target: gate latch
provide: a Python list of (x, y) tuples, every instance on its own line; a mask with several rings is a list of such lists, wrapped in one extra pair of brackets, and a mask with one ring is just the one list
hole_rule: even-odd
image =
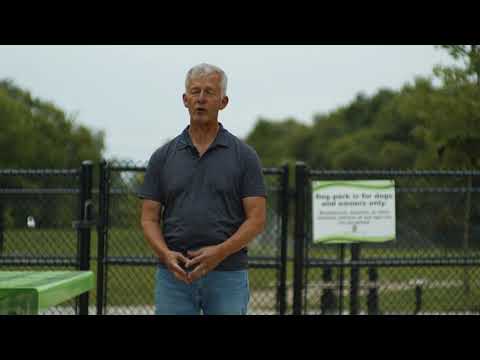
[(93, 204), (91, 200), (87, 200), (85, 203), (84, 208), (84, 219), (80, 220), (73, 221), (71, 226), (75, 229), (89, 229), (92, 227), (97, 225), (97, 221), (95, 220), (86, 220), (88, 207), (93, 207)]

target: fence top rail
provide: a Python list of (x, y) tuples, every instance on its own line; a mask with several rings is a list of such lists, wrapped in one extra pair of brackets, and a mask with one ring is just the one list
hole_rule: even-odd
[(382, 267), (401, 267), (430, 266), (476, 266), (480, 265), (480, 258), (476, 257), (447, 257), (443, 258), (412, 258), (366, 258), (362, 260), (351, 260), (323, 259), (308, 258), (306, 261), (307, 266), (311, 266), (322, 267), (326, 266), (339, 267), (373, 267), (377, 266)]
[[(142, 172), (146, 171), (146, 166), (126, 166), (108, 165), (108, 169), (111, 171), (120, 172), (125, 171), (138, 172)], [(284, 173), (284, 169), (282, 168), (262, 168), (263, 174), (268, 175), (279, 175)]]
[(373, 170), (317, 170), (311, 169), (308, 173), (312, 176), (333, 176), (344, 175), (353, 176), (357, 175), (370, 176), (403, 176), (407, 177), (424, 176), (480, 176), (480, 171), (476, 170)]
[(110, 171), (121, 172), (125, 171), (138, 172), (142, 172), (146, 171), (146, 166), (121, 166), (109, 165), (108, 168)]
[[(53, 188), (49, 189), (35, 188), (8, 188), (4, 189), (0, 188), (0, 194), (15, 194), (19, 195), (24, 194), (32, 195), (61, 194), (76, 194), (81, 191), (77, 188)], [(96, 192), (98, 193), (98, 189)]]
[(74, 257), (56, 257), (52, 256), (50, 257), (46, 256), (34, 257), (30, 256), (26, 257), (14, 256), (7, 256), (3, 255), (0, 259), (0, 265), (7, 266), (20, 266), (18, 265), (27, 266), (78, 266), (79, 264), (78, 259)]
[(403, 192), (408, 193), (412, 193), (416, 192), (421, 193), (455, 193), (460, 192), (458, 193), (472, 192), (477, 193), (475, 192), (480, 192), (480, 187), (449, 187), (424, 187), (423, 188), (417, 187), (404, 187), (396, 188), (394, 192), (401, 193)]
[(37, 176), (77, 176), (81, 173), (79, 169), (0, 169), (0, 176), (16, 176), (20, 175)]
[(282, 168), (262, 168), (263, 174), (268, 175), (279, 175), (284, 173), (284, 169)]

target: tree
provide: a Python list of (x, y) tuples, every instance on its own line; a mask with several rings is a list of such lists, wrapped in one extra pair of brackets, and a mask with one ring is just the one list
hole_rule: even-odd
[(446, 85), (472, 83), (480, 87), (480, 45), (441, 45), (436, 47), (446, 50), (455, 60), (459, 60), (463, 62), (463, 66), (457, 66), (459, 65), (445, 67), (439, 65), (435, 66), (434, 71), (435, 75), (441, 78)]
[(32, 97), (28, 91), (20, 89), (11, 80), (1, 80), (0, 85), (0, 164), (1, 168), (66, 168), (79, 167), (82, 161), (88, 159), (94, 161), (100, 161), (104, 148), (104, 131), (95, 132), (82, 125), (76, 123), (75, 117), (68, 115), (54, 104)]
[(254, 147), (257, 152), (261, 154), (262, 166), (267, 167), (276, 166), (285, 162), (299, 160), (295, 155), (301, 155), (301, 148), (298, 143), (305, 139), (308, 133), (308, 126), (299, 123), (293, 119), (287, 119), (280, 121), (272, 121), (261, 118), (257, 120), (254, 128), (246, 138), (245, 141), (249, 144)]
[[(10, 80), (0, 80), (0, 168), (33, 168), (37, 169), (54, 168), (79, 168), (84, 160), (100, 161), (104, 147), (104, 131), (95, 132), (82, 125), (77, 123), (75, 117), (67, 114), (53, 103), (32, 97), (29, 91), (19, 88)], [(48, 226), (54, 223), (62, 222), (61, 219), (69, 219), (67, 223), (71, 221), (72, 214), (67, 211), (65, 207), (68, 203), (65, 196), (49, 196), (43, 204), (35, 194), (29, 199), (32, 205), (28, 207), (18, 206), (18, 198), (3, 196), (2, 200), (4, 220), (13, 225), (20, 225), (24, 226), (26, 214), (43, 214), (43, 225)], [(53, 177), (1, 176), (0, 181), (0, 188), (12, 187), (19, 188), (69, 188), (78, 186), (78, 181), (64, 177)], [(94, 176), (94, 181), (97, 181), (98, 176)], [(0, 222), (3, 216), (0, 212)]]
[[(453, 97), (450, 101), (448, 109), (456, 109), (462, 123), (455, 131), (441, 134), (437, 153), (443, 160), (460, 162), (464, 167), (473, 168), (479, 168), (480, 146), (480, 98), (480, 45), (441, 45), (453, 58), (463, 62), (463, 67), (457, 66), (446, 67), (438, 66), (434, 69), (435, 74), (443, 81), (445, 88)], [(463, 247), (468, 252), (470, 240), (470, 227), (472, 208), (471, 192), (468, 190), (465, 205), (465, 213)], [(470, 289), (468, 269), (464, 268), (464, 292), (469, 293)], [(480, 184), (474, 184), (470, 175), (467, 184), (469, 189)], [(478, 219), (480, 214), (475, 214)], [(454, 100), (455, 106), (451, 105)]]

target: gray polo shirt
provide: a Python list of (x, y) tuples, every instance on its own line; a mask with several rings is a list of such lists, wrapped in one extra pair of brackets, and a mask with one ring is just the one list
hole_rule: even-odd
[[(149, 160), (143, 184), (138, 193), (139, 198), (154, 200), (163, 204), (162, 231), (169, 249), (184, 253), (188, 250), (194, 250), (204, 246), (215, 245), (223, 242), (236, 232), (246, 218), (242, 202), (243, 198), (253, 196), (267, 196), (260, 159), (254, 149), (230, 133), (220, 123), (220, 129), (214, 141), (201, 158), (189, 136), (188, 127), (178, 136), (155, 151)], [(217, 266), (216, 270), (237, 270), (246, 269), (248, 264), (247, 249), (245, 248), (230, 256)]]

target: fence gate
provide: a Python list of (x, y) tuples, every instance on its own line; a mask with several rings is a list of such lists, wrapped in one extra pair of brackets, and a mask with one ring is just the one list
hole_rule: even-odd
[[(136, 191), (143, 181), (143, 177), (146, 167), (123, 163), (109, 163), (103, 162), (100, 167), (99, 218), (98, 226), (97, 291), (97, 314), (154, 314), (154, 277), (157, 261), (144, 238), (140, 224), (141, 202), (136, 195)], [(287, 260), (288, 186), (288, 166), (280, 168), (263, 169), (268, 189), (268, 217), (266, 230), (249, 247), (249, 252), (251, 300), (249, 308), (251, 313), (284, 314), (287, 310), (286, 268)]]
[[(90, 230), (86, 221), (90, 215), (88, 205), (91, 198), (92, 163), (86, 161), (80, 169), (0, 169), (0, 269), (6, 271), (38, 271), (89, 270)], [(41, 314), (88, 314), (89, 294), (85, 294), (42, 312)]]
[[(381, 170), (343, 171), (311, 170), (303, 162), (296, 165), (296, 194), (293, 314), (480, 314), (480, 171), (385, 171)], [(313, 222), (311, 180), (395, 180), (396, 222), (396, 240), (380, 243), (362, 243), (329, 245), (313, 241), (312, 226)]]

